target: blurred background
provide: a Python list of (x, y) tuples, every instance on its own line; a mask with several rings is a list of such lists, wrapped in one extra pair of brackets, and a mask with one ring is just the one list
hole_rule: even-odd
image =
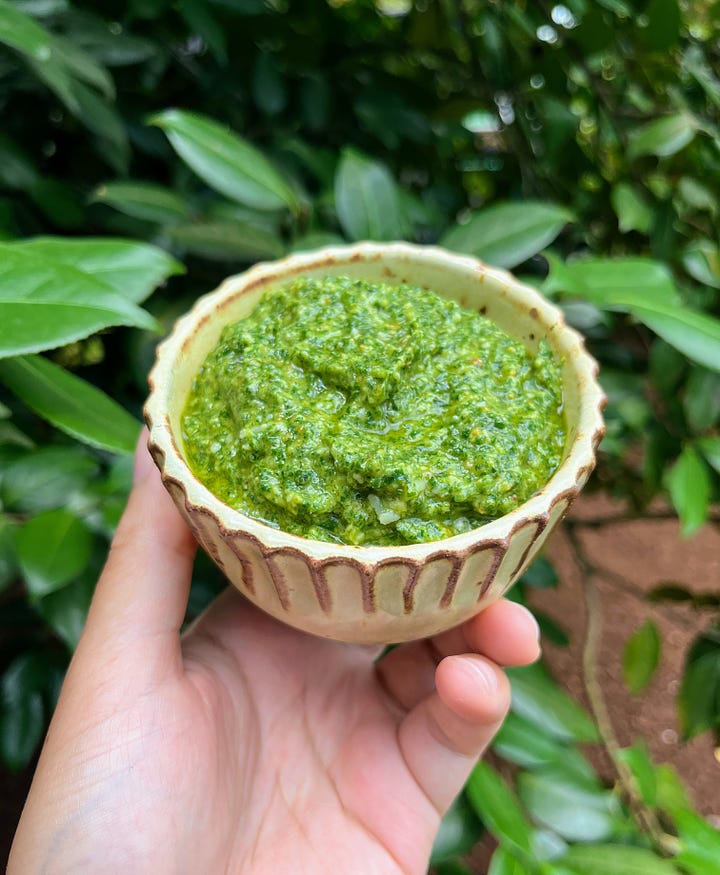
[[(720, 238), (720, 6), (708, 0), (567, 0), (566, 4), (448, 0), (140, 0), (97, 4), (64, 0), (0, 0), (0, 732), (2, 857), (9, 847), (38, 750), (129, 485), (131, 458), (155, 344), (196, 297), (256, 261), (340, 241), (401, 239), (442, 245), (512, 270), (559, 304), (600, 362), (608, 428), (593, 480), (563, 528), (513, 593), (538, 611), (544, 635), (543, 665), (513, 672), (513, 710), (487, 763), (479, 766), (443, 826), (432, 861), (438, 875), (552, 873), (716, 875), (720, 870), (720, 559)], [(209, 560), (198, 558), (188, 616), (196, 615), (224, 584)], [(53, 302), (53, 318), (29, 301)], [(79, 305), (102, 300), (102, 314)]]

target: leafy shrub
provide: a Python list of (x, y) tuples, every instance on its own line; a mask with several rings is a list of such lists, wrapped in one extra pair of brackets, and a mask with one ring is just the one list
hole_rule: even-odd
[[(15, 770), (29, 761), (44, 730), (127, 489), (146, 376), (157, 338), (196, 296), (253, 261), (344, 240), (403, 239), (440, 244), (512, 269), (556, 301), (599, 359), (610, 404), (596, 484), (641, 512), (658, 494), (670, 500), (688, 537), (702, 527), (718, 497), (720, 465), (720, 249), (717, 195), (720, 179), (719, 11), (713, 3), (668, 0), (569, 0), (563, 5), (431, 0), (339, 0), (289, 3), (284, 0), (139, 0), (104, 5), (64, 0), (0, 0), (0, 383), (0, 589), (0, 757)], [(516, 766), (515, 793), (489, 765), (480, 765), (446, 821), (434, 854), (441, 874), (463, 871), (455, 855), (486, 826), (500, 842), (492, 873), (717, 872), (719, 835), (695, 814), (674, 772), (653, 765), (642, 742), (619, 750), (596, 698), (592, 720), (538, 667), (513, 673), (514, 709), (494, 747), (500, 757)], [(720, 642), (717, 599), (667, 585), (654, 598), (690, 601), (708, 613), (708, 625), (691, 649), (678, 703), (686, 736), (720, 728)], [(638, 691), (651, 679), (662, 642), (648, 623), (629, 641), (624, 660), (627, 685)], [(604, 787), (576, 745), (600, 741), (609, 748), (619, 776), (615, 789)], [(189, 613), (198, 612), (221, 584), (210, 564), (199, 559)], [(553, 570), (541, 560), (528, 574), (523, 587), (555, 585)], [(545, 621), (545, 633), (560, 641), (565, 633)]]

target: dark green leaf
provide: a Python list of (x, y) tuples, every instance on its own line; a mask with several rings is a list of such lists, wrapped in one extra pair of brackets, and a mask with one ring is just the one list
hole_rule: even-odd
[(291, 251), (296, 252), (313, 251), (313, 250), (330, 246), (338, 246), (343, 245), (346, 241), (338, 235), (328, 232), (317, 231), (319, 232), (312, 232), (295, 239), (291, 246)]
[(534, 588), (544, 589), (557, 587), (559, 581), (555, 569), (548, 559), (542, 556), (535, 559), (531, 565), (525, 572), (522, 577), (522, 582)]
[(652, 121), (631, 132), (627, 153), (628, 159), (632, 161), (644, 155), (654, 155), (660, 157), (669, 157), (680, 151), (692, 141), (697, 131), (697, 120), (687, 112), (682, 112)]
[(212, 221), (170, 226), (164, 229), (166, 235), (171, 244), (187, 252), (208, 258), (224, 261), (240, 261), (251, 262), (259, 259), (280, 257), (284, 251), (283, 243), (275, 233), (257, 225), (239, 221)]
[(478, 841), (483, 833), (483, 827), (464, 796), (460, 795), (453, 803), (442, 819), (439, 831), (434, 843), (430, 861), (432, 865), (469, 852)]
[(541, 730), (560, 740), (594, 741), (598, 739), (597, 729), (591, 719), (550, 677), (540, 665), (536, 665), (522, 668), (512, 668), (508, 670), (512, 688), (512, 711), (534, 724)]
[(626, 643), (623, 655), (623, 674), (626, 686), (632, 693), (637, 694), (643, 691), (649, 684), (659, 664), (661, 647), (660, 635), (656, 625), (651, 620), (646, 620), (629, 638)]
[(93, 200), (108, 204), (126, 215), (152, 222), (167, 224), (187, 221), (190, 215), (190, 210), (187, 200), (172, 190), (154, 183), (139, 181), (129, 181), (125, 182), (109, 182), (102, 185), (93, 192)]
[(0, 472), (0, 496), (5, 506), (13, 512), (32, 513), (65, 505), (70, 498), (84, 487), (97, 471), (97, 463), (90, 455), (75, 448), (63, 447), (42, 447), (35, 451), (23, 454), (18, 458), (4, 465)]
[(18, 771), (28, 765), (43, 734), (45, 726), (44, 708), (41, 694), (35, 692), (20, 700), (4, 706), (0, 715), (0, 759), (12, 771)]
[(233, 200), (260, 209), (276, 209), (286, 206), (295, 212), (298, 208), (297, 200), (291, 188), (260, 151), (224, 126), (213, 120), (204, 116), (179, 110), (166, 110), (150, 119), (150, 123), (157, 125), (165, 131), (173, 147), (183, 160), (210, 186)]
[(716, 244), (710, 240), (702, 239), (695, 241), (683, 251), (682, 256), (683, 265), (690, 276), (701, 284), (720, 289), (720, 252)]
[(697, 447), (703, 455), (707, 462), (713, 467), (716, 472), (720, 473), (720, 437), (707, 437), (701, 439), (696, 442)]
[(613, 188), (611, 196), (612, 205), (618, 218), (620, 232), (637, 231), (646, 234), (650, 230), (653, 219), (653, 213), (646, 201), (633, 186), (627, 183), (620, 183)]
[(552, 243), (566, 224), (575, 220), (573, 214), (565, 208), (549, 203), (531, 201), (499, 203), (474, 213), (466, 224), (453, 226), (441, 239), (441, 245), (449, 249), (473, 255), (495, 266), (509, 268), (515, 267), (539, 252)]
[(688, 656), (678, 698), (679, 714), (684, 738), (691, 738), (707, 730), (720, 726), (720, 635), (707, 633), (695, 641)]
[(473, 875), (468, 868), (456, 861), (446, 861), (435, 866), (432, 871), (437, 875)]
[(645, 27), (640, 28), (638, 34), (640, 43), (649, 50), (660, 51), (667, 51), (678, 43), (682, 18), (678, 0), (650, 0), (644, 11), (642, 19)]
[(701, 368), (696, 367), (691, 370), (686, 386), (683, 404), (688, 424), (694, 431), (703, 431), (714, 425), (720, 418), (720, 374)]
[(519, 850), (521, 854), (529, 856), (531, 852), (531, 843), (532, 827), (526, 819), (522, 809), (515, 795), (497, 772), (486, 763), (480, 762), (473, 771), (466, 788), (466, 792), (473, 807), (489, 831), (501, 842)]
[(17, 575), (17, 564), (15, 543), (17, 530), (17, 526), (7, 517), (0, 515), (0, 592), (13, 582)]
[(565, 647), (569, 644), (570, 639), (565, 629), (544, 613), (536, 610), (535, 615), (537, 621), (543, 638), (550, 641), (554, 644)]
[(610, 792), (598, 789), (589, 790), (585, 785), (571, 782), (562, 777), (539, 770), (531, 773), (523, 771), (518, 778), (518, 788), (521, 799), (536, 822), (554, 831), (568, 841), (598, 841), (609, 837), (613, 830), (613, 816), (616, 808), (613, 796)]
[(0, 357), (44, 350), (72, 342), (112, 325), (129, 325), (153, 329), (157, 325), (150, 315), (116, 292), (111, 286), (76, 268), (41, 257), (14, 245), (0, 244)]
[(397, 184), (385, 165), (364, 156), (351, 149), (345, 149), (337, 169), (334, 189), (337, 215), (344, 232), (351, 240), (387, 240), (402, 239), (408, 232), (398, 193)]
[(92, 541), (91, 535), (84, 523), (62, 508), (45, 512), (29, 520), (18, 533), (17, 542), (18, 561), (31, 596), (44, 596), (67, 584), (81, 573), (89, 561)]
[(671, 862), (655, 855), (652, 851), (642, 848), (623, 845), (601, 844), (579, 844), (569, 848), (568, 852), (559, 862), (578, 875), (678, 875), (678, 871)]
[(83, 630), (94, 588), (96, 575), (86, 573), (79, 578), (36, 601), (36, 607), (39, 612), (72, 651), (76, 646)]
[(207, 45), (219, 63), (223, 65), (227, 64), (227, 42), (224, 29), (210, 11), (207, 3), (202, 0), (179, 0), (178, 5), (181, 14), (189, 26), (192, 32), (198, 35)]
[(146, 299), (154, 289), (172, 275), (183, 273), (184, 267), (160, 248), (148, 244), (112, 238), (93, 239), (84, 238), (37, 237), (15, 244), (15, 249), (49, 261), (70, 266), (85, 272), (110, 287), (118, 294), (137, 304)]
[(287, 97), (284, 82), (276, 63), (271, 55), (266, 52), (260, 52), (254, 67), (252, 85), (252, 93), (256, 104), (261, 110), (269, 115), (277, 115), (283, 111), (286, 105)]
[(647, 597), (650, 601), (657, 602), (689, 602), (693, 600), (693, 594), (686, 588), (678, 584), (660, 584), (649, 591)]
[(696, 450), (689, 446), (684, 448), (680, 456), (670, 471), (668, 478), (668, 486), (672, 502), (680, 518), (682, 537), (688, 537), (695, 533), (706, 522), (710, 495), (710, 476), (706, 465)]
[(21, 356), (0, 361), (0, 381), (4, 383), (30, 408), (66, 433), (95, 447), (130, 454), (134, 451), (140, 429), (140, 423), (102, 391), (44, 358), (37, 356)]

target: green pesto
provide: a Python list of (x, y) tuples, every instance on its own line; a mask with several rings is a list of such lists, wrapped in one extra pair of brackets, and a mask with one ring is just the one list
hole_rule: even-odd
[(352, 544), (392, 545), (429, 541), (462, 533), (510, 511), (542, 487), (559, 465), (565, 441), (560, 368), (544, 341), (535, 355), (488, 319), (432, 292), (413, 287), (372, 284), (344, 277), (304, 278), (266, 294), (248, 317), (227, 327), (196, 376), (183, 413), (182, 426), (187, 458), (198, 479), (227, 504), (272, 526), (308, 538)]

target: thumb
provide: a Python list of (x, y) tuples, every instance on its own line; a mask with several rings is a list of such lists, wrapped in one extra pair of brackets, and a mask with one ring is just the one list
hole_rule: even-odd
[(164, 487), (147, 449), (147, 430), (143, 429), (136, 449), (134, 482), (126, 508), (117, 529), (105, 567), (98, 582), (88, 616), (84, 637), (114, 642), (124, 647), (140, 638), (175, 647), (179, 651), (179, 633), (186, 609), (196, 543)]
[(506, 675), (493, 661), (476, 654), (448, 656), (436, 667), (435, 690), (417, 704), (405, 717), (399, 727), (399, 744), (407, 765), (418, 784), (442, 816), (466, 782), (478, 759), (484, 752), (501, 726), (510, 704), (510, 687)]

